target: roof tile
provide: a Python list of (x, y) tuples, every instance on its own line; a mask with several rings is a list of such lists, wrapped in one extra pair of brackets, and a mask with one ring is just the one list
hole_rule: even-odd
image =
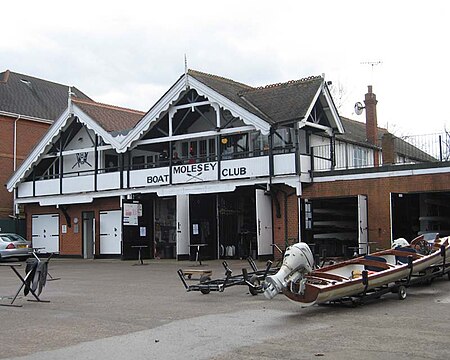
[[(13, 72), (7, 70), (0, 74), (0, 111), (23, 115), (42, 119), (55, 120), (67, 107), (67, 103), (69, 86), (56, 83), (26, 75)], [(76, 87), (70, 88), (77, 98), (84, 99), (91, 99)]]
[(121, 132), (133, 128), (141, 119), (145, 113), (140, 111), (100, 103), (88, 100), (72, 99), (73, 104), (77, 106), (90, 117), (93, 119), (108, 132)]

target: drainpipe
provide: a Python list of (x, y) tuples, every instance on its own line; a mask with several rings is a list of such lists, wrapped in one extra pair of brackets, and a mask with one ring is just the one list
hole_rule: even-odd
[[(15, 120), (14, 122), (13, 147), (13, 173), (15, 173), (17, 166), (17, 122), (21, 119), (21, 115), (19, 114)], [(16, 195), (16, 187), (14, 187), (13, 194), (13, 203), (12, 214), (16, 219), (17, 212), (16, 203), (15, 205)]]
[(273, 155), (274, 157), (273, 150), (273, 135), (275, 131), (275, 128), (274, 130), (272, 126), (270, 129), (269, 138), (269, 184), (272, 185), (272, 180), (274, 173), (274, 160)]
[(14, 134), (13, 151), (14, 155), (13, 160), (13, 169), (14, 173), (16, 171), (17, 163), (16, 156), (17, 158), (17, 122), (21, 119), (21, 115), (18, 115), (14, 122)]

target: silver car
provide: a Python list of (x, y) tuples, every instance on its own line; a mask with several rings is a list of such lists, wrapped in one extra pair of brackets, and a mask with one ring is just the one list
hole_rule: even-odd
[(25, 260), (32, 254), (32, 250), (29, 242), (19, 235), (14, 233), (0, 233), (0, 261), (7, 258), (17, 258)]

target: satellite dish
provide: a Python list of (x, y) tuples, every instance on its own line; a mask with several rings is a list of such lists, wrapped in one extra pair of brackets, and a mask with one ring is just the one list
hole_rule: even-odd
[(357, 115), (361, 115), (363, 111), (364, 107), (361, 102), (356, 102), (354, 106), (354, 110), (356, 114)]

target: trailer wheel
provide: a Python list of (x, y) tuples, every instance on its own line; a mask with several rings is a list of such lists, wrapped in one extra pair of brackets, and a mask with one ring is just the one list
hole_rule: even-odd
[(254, 296), (257, 295), (259, 291), (258, 290), (260, 286), (260, 281), (257, 275), (252, 275), (249, 281), (253, 286), (249, 286), (249, 290), (250, 294)]
[[(212, 280), (211, 279), (208, 275), (202, 275), (200, 278), (200, 284), (204, 284)], [(209, 294), (210, 292), (209, 286), (206, 288), (201, 288), (200, 290), (202, 294)]]
[(400, 285), (402, 286), (399, 286), (397, 292), (399, 301), (400, 300), (404, 300), (406, 297), (406, 287), (404, 285)]

